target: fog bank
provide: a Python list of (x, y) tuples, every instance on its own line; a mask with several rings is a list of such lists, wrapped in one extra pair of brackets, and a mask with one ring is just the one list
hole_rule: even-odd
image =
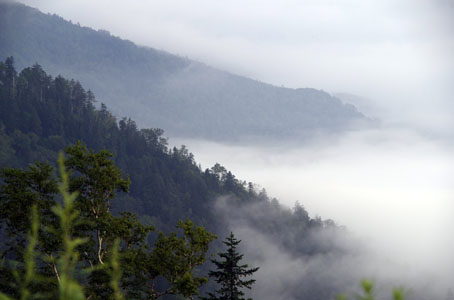
[[(409, 130), (401, 129), (384, 129), (348, 133), (342, 136), (320, 137), (300, 146), (280, 144), (251, 146), (225, 145), (203, 141), (185, 140), (172, 141), (187, 145), (204, 169), (218, 162), (230, 170), (240, 179), (257, 183), (266, 188), (269, 196), (278, 198), (280, 202), (291, 207), (297, 199), (311, 214), (333, 219), (364, 240), (368, 247), (384, 261), (391, 261), (408, 270), (417, 270), (417, 274), (424, 274), (446, 287), (454, 287), (454, 239), (451, 231), (454, 226), (452, 215), (454, 211), (454, 149), (452, 141), (429, 139)], [(249, 232), (243, 234), (257, 238), (252, 244), (261, 244), (265, 238)], [(304, 266), (304, 260), (289, 264), (291, 269), (300, 263)], [(387, 267), (380, 272), (392, 276)], [(274, 248), (270, 243), (268, 249), (272, 252)], [(251, 230), (238, 228), (239, 232)], [(364, 261), (371, 260), (369, 255)]]

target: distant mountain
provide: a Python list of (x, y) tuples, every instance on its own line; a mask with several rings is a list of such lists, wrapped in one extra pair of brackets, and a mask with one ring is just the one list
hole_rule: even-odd
[(367, 98), (361, 96), (348, 93), (335, 93), (332, 95), (339, 99), (343, 102), (352, 104), (359, 110), (370, 118), (376, 121), (374, 122), (379, 122), (384, 113), (384, 108), (380, 106), (377, 102)]
[(14, 56), (16, 67), (21, 68), (36, 63), (40, 64), (54, 76), (59, 75), (78, 79), (86, 87), (92, 90), (100, 101), (108, 104), (116, 115), (133, 117), (141, 127), (161, 127), (171, 136), (205, 138), (219, 140), (236, 140), (254, 136), (263, 138), (274, 137), (302, 137), (317, 131), (335, 131), (344, 130), (367, 120), (354, 106), (344, 103), (325, 92), (309, 88), (293, 89), (278, 87), (221, 71), (197, 62), (150, 48), (140, 47), (129, 41), (115, 37), (106, 31), (98, 31), (69, 22), (56, 15), (44, 14), (37, 10), (18, 3), (0, 2), (0, 59)]

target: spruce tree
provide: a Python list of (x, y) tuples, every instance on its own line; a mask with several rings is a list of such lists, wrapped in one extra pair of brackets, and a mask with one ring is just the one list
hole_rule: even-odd
[[(241, 289), (246, 288), (250, 289), (252, 284), (257, 280), (252, 279), (246, 280), (242, 280), (241, 278), (253, 275), (259, 268), (248, 268), (247, 264), (240, 265), (239, 263), (242, 259), (244, 255), (237, 252), (237, 247), (241, 240), (237, 240), (232, 232), (223, 243), (227, 246), (227, 252), (217, 254), (223, 259), (221, 260), (211, 260), (215, 265), (217, 269), (216, 271), (210, 271), (209, 276), (215, 280), (221, 287), (214, 293), (209, 293), (207, 300), (245, 300), (244, 293)], [(249, 297), (248, 300), (252, 300)]]

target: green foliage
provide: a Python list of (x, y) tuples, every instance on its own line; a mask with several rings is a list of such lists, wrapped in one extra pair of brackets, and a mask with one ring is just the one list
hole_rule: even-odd
[[(98, 111), (93, 104), (95, 100), (92, 93), (83, 89), (80, 83), (60, 77), (53, 78), (47, 75), (38, 64), (18, 72), (10, 72), (16, 84), (17, 95), (13, 98), (6, 85), (0, 85), (0, 90), (5, 96), (0, 98), (0, 105), (6, 108), (0, 110), (0, 134), (2, 138), (0, 142), (0, 166), (25, 167), (36, 161), (47, 161), (53, 164), (56, 160), (58, 150), (82, 140), (89, 147), (99, 152), (96, 157), (82, 149), (73, 149), (74, 158), (70, 166), (77, 177), (78, 169), (85, 166), (79, 166), (77, 160), (88, 158), (86, 171), (92, 172), (71, 188), (73, 190), (84, 184), (90, 183), (90, 177), (101, 175), (91, 173), (96, 169), (89, 169), (94, 160), (102, 161), (102, 156), (110, 160), (103, 150), (108, 149), (115, 154), (115, 163), (131, 176), (133, 183), (130, 187), (129, 201), (118, 201), (123, 197), (116, 192), (126, 190), (126, 183), (112, 180), (112, 184), (117, 186), (115, 192), (103, 201), (96, 202), (105, 206), (111, 203), (114, 212), (129, 211), (140, 215), (153, 213), (157, 223), (166, 231), (170, 230), (178, 219), (197, 218), (199, 223), (204, 225), (212, 223), (208, 208), (204, 203), (210, 201), (213, 192), (224, 192), (208, 186), (207, 182), (212, 182), (211, 174), (204, 175), (196, 165), (191, 155), (186, 148), (167, 150), (167, 141), (161, 129), (138, 129), (134, 121), (128, 119), (116, 120), (103, 104)], [(42, 126), (37, 126), (23, 116), (29, 114), (37, 117)], [(15, 68), (11, 65), (7, 67), (6, 62), (0, 63), (0, 68)], [(87, 196), (85, 191), (81, 191), (81, 197)], [(99, 172), (106, 172), (100, 167)]]
[[(183, 229), (183, 237), (179, 237), (176, 233), (165, 234), (160, 232), (147, 261), (152, 284), (149, 292), (151, 299), (156, 299), (168, 294), (180, 294), (188, 298), (198, 294), (198, 288), (203, 284), (207, 282), (206, 278), (194, 275), (193, 270), (204, 263), (206, 259), (205, 257), (210, 243), (216, 236), (208, 232), (202, 227), (194, 225), (192, 221), (178, 222), (177, 228)], [(154, 282), (160, 277), (164, 277), (170, 286), (166, 289), (159, 292), (154, 286)]]
[[(24, 259), (25, 247), (28, 237), (27, 231), (34, 226), (30, 220), (33, 220), (31, 208), (34, 207), (40, 212), (39, 224), (37, 233), (39, 238), (39, 243), (36, 244), (37, 251), (49, 255), (59, 243), (58, 238), (48, 232), (47, 228), (56, 224), (56, 217), (51, 211), (51, 207), (56, 204), (54, 198), (57, 192), (57, 185), (56, 180), (52, 178), (53, 168), (47, 164), (37, 163), (29, 166), (28, 170), (20, 170), (12, 168), (5, 168), (0, 170), (0, 176), (3, 180), (3, 184), (0, 188), (0, 224), (3, 223), (4, 229), (3, 243), (0, 244), (0, 252), (3, 259), (3, 263), (0, 267), (0, 290), (7, 292), (8, 294), (18, 296), (20, 291), (16, 285), (12, 284), (16, 281), (14, 274), (10, 271), (16, 269), (20, 270), (25, 262)], [(45, 275), (48, 269), (45, 262), (42, 257), (38, 257), (37, 268), (36, 272), (41, 275)], [(49, 287), (55, 283), (48, 282)]]
[(31, 293), (29, 287), (34, 280), (36, 280), (37, 275), (35, 273), (35, 259), (36, 255), (35, 248), (38, 243), (38, 237), (39, 219), (36, 205), (32, 206), (31, 223), (31, 231), (28, 235), (28, 241), (29, 241), (24, 254), (25, 269), (25, 273), (22, 278), (20, 278), (18, 272), (15, 272), (15, 276), (17, 280), (20, 284), (20, 288), (21, 300), (25, 300), (29, 298)]
[[(16, 285), (18, 285), (18, 289), (20, 297), (19, 300), (26, 300), (32, 298), (32, 291), (30, 290), (30, 286), (37, 281), (39, 277), (35, 272), (35, 263), (36, 254), (35, 249), (38, 243), (38, 239), (39, 219), (36, 205), (33, 205), (31, 212), (31, 229), (28, 235), (28, 244), (23, 255), (25, 269), (21, 272), (17, 269), (13, 270), (13, 273), (16, 280)], [(13, 299), (0, 292), (0, 299), (5, 300), (11, 300)]]
[[(112, 246), (114, 239), (114, 234), (109, 235), (111, 224), (114, 218), (110, 212), (111, 201), (115, 196), (116, 191), (128, 192), (130, 182), (129, 179), (123, 179), (120, 170), (110, 158), (112, 156), (109, 151), (104, 150), (97, 153), (91, 150), (90, 151), (79, 141), (75, 146), (69, 147), (66, 150), (68, 157), (65, 163), (66, 168), (72, 172), (71, 180), (69, 187), (71, 191), (78, 191), (76, 206), (81, 213), (81, 221), (84, 225), (77, 234), (83, 236), (90, 236), (88, 245), (96, 248), (96, 253), (91, 252), (84, 248), (85, 258), (89, 260), (91, 265), (98, 264), (104, 264), (103, 260), (108, 248)], [(91, 236), (89, 233), (95, 231), (95, 236)]]
[(110, 257), (109, 264), (109, 270), (108, 272), (111, 278), (110, 285), (113, 291), (113, 294), (111, 298), (114, 300), (121, 300), (125, 299), (121, 291), (120, 283), (122, 275), (122, 272), (120, 266), (119, 259), (119, 255), (118, 248), (119, 250), (120, 239), (116, 239), (114, 242), (112, 249), (112, 253)]
[(394, 288), (392, 292), (393, 296), (393, 299), (396, 300), (404, 300), (404, 292), (403, 288)]
[(344, 294), (339, 294), (336, 298), (336, 300), (347, 300), (347, 296)]
[[(374, 284), (372, 281), (366, 280), (361, 280), (361, 285), (363, 294), (362, 295), (358, 295), (357, 294), (356, 299), (361, 300), (376, 300), (374, 293)], [(403, 288), (394, 288), (392, 291), (392, 299), (395, 300), (405, 300)], [(348, 298), (345, 294), (341, 294), (336, 297), (336, 300), (348, 300)]]
[(12, 168), (5, 168), (0, 170), (0, 177), (3, 178), (4, 183), (0, 188), (0, 219), (5, 220), (8, 236), (17, 236), (18, 244), (23, 244), (23, 236), (18, 236), (21, 233), (25, 233), (30, 226), (29, 218), (25, 217), (30, 213), (30, 208), (35, 204), (40, 212), (42, 210), (48, 211), (45, 217), (45, 225), (51, 223), (50, 208), (55, 203), (53, 198), (57, 192), (57, 185), (55, 180), (51, 177), (53, 169), (50, 165), (43, 163), (37, 163), (33, 165), (30, 165), (27, 171), (20, 170)]
[(227, 247), (227, 252), (217, 254), (224, 260), (219, 261), (217, 260), (212, 260), (218, 270), (214, 271), (210, 271), (209, 276), (213, 278), (220, 287), (215, 294), (209, 292), (209, 298), (206, 300), (245, 300), (244, 293), (241, 289), (246, 288), (250, 289), (255, 280), (254, 279), (244, 280), (240, 278), (251, 276), (260, 268), (248, 268), (247, 264), (240, 265), (239, 263), (242, 259), (244, 255), (238, 253), (236, 249), (238, 245), (241, 241), (236, 239), (232, 231), (224, 243)]
[(358, 296), (358, 300), (374, 300), (374, 296), (373, 295), (374, 291), (373, 284), (371, 281), (363, 280), (362, 279), (361, 284), (364, 294), (363, 296)]
[[(269, 236), (297, 255), (311, 255), (334, 249), (330, 243), (322, 245), (310, 238), (309, 230), (325, 227), (325, 223), (319, 219), (311, 219), (301, 206), (293, 210), (282, 208), (276, 200), (270, 202), (264, 191), (258, 193), (255, 187), (239, 180), (219, 163), (210, 169), (201, 170), (186, 147), (168, 149), (161, 129), (139, 129), (133, 120), (124, 118), (118, 122), (102, 103), (96, 110), (94, 96), (74, 80), (67, 80), (60, 76), (53, 78), (45, 73), (39, 64), (16, 73), (11, 58), (0, 64), (1, 80), (11, 85), (0, 85), (0, 115), (0, 166), (13, 171), (2, 173), (0, 192), (0, 216), (1, 236), (0, 251), (4, 258), (0, 263), (0, 290), (15, 297), (19, 292), (8, 284), (15, 280), (11, 271), (11, 261), (22, 260), (30, 217), (29, 208), (36, 202), (40, 213), (39, 242), (37, 248), (42, 255), (37, 257), (37, 273), (50, 279), (43, 289), (50, 300), (57, 298), (52, 293), (58, 285), (54, 263), (63, 246), (61, 238), (45, 229), (59, 226), (59, 221), (49, 208), (56, 204), (57, 181), (54, 177), (52, 165), (56, 161), (57, 151), (72, 144), (67, 153), (70, 192), (80, 191), (74, 205), (80, 214), (71, 234), (75, 238), (88, 238), (87, 242), (78, 246), (76, 250), (80, 254), (77, 275), (81, 277), (85, 294), (92, 299), (108, 299), (113, 293), (108, 268), (103, 266), (108, 264), (115, 239), (120, 237), (119, 254), (122, 275), (119, 285), (127, 299), (142, 299), (150, 293), (151, 270), (147, 261), (154, 242), (160, 236), (149, 234), (155, 225), (168, 237), (177, 220), (191, 219), (208, 230), (223, 235), (229, 232), (223, 217), (214, 210), (218, 196), (229, 195), (229, 211), (225, 214), (231, 219), (241, 218), (249, 226)], [(156, 276), (154, 290), (164, 291), (170, 283), (162, 276)], [(191, 286), (199, 284), (190, 275), (182, 275), (181, 284)], [(310, 291), (315, 293), (326, 288), (324, 283)], [(259, 213), (252, 212), (248, 205), (255, 205)], [(194, 275), (207, 271), (203, 265), (201, 271), (194, 270)], [(132, 183), (128, 186), (128, 177), (122, 174), (129, 174)], [(31, 164), (38, 160), (50, 163)], [(294, 293), (301, 294), (302, 287)], [(91, 273), (79, 273), (88, 269)]]
[(72, 233), (77, 221), (78, 221), (79, 213), (75, 208), (75, 200), (78, 196), (78, 192), (69, 193), (69, 176), (65, 169), (65, 164), (62, 152), (59, 157), (59, 167), (61, 179), (61, 183), (59, 186), (59, 190), (63, 197), (63, 205), (58, 204), (51, 209), (58, 216), (60, 223), (59, 231), (56, 227), (53, 231), (55, 233), (61, 232), (61, 238), (63, 242), (63, 252), (57, 260), (57, 275), (59, 283), (59, 298), (67, 300), (80, 300), (85, 299), (82, 288), (78, 282), (74, 279), (74, 275), (79, 258), (79, 254), (76, 249), (81, 245), (87, 242), (88, 238), (73, 238)]
[[(58, 160), (61, 182), (57, 187), (63, 199), (61, 204), (53, 200), (55, 184), (50, 166), (38, 164), (30, 167), (30, 171), (23, 171), (10, 168), (3, 170), (4, 183), (1, 187), (1, 204), (6, 209), (13, 209), (27, 198), (35, 208), (32, 213), (32, 233), (28, 235), (28, 245), (25, 249), (23, 257), (24, 267), (23, 275), (7, 266), (3, 269), (14, 275), (18, 284), (13, 292), (24, 300), (30, 297), (30, 285), (45, 275), (51, 275), (35, 288), (37, 292), (52, 295), (52, 288), (44, 288), (48, 282), (57, 281), (55, 297), (59, 299), (72, 300), (85, 299), (85, 293), (89, 299), (124, 299), (123, 290), (130, 299), (157, 299), (165, 295), (180, 295), (191, 297), (198, 294), (198, 289), (207, 279), (193, 274), (194, 269), (204, 263), (209, 244), (216, 237), (202, 227), (194, 225), (191, 221), (179, 222), (177, 226), (182, 232), (181, 238), (175, 233), (166, 234), (160, 232), (151, 252), (146, 241), (148, 233), (155, 228), (141, 224), (134, 214), (125, 211), (118, 216), (111, 215), (109, 202), (117, 190), (128, 191), (129, 181), (122, 178), (120, 169), (112, 162), (110, 152), (104, 151), (97, 153), (88, 150), (79, 142), (76, 146), (67, 148), (68, 160), (61, 153)], [(26, 230), (28, 215), (26, 209), (18, 214), (8, 210), (2, 216), (6, 223), (10, 239), (14, 240), (14, 235)], [(46, 223), (43, 238), (50, 238), (54, 243), (48, 245), (39, 239), (39, 222), (37, 216), (38, 205), (43, 215), (54, 214), (56, 221)], [(16, 243), (8, 243), (17, 255), (22, 252)], [(39, 255), (42, 266), (39, 274), (35, 272), (37, 268), (36, 259)], [(163, 288), (163, 284), (157, 284), (161, 277), (169, 288)], [(84, 274), (88, 274), (88, 280), (76, 279)], [(35, 252), (37, 245), (47, 245), (41, 247), (39, 252)], [(66, 172), (66, 167), (70, 169), (72, 173)], [(24, 246), (27, 239), (23, 239)], [(123, 271), (121, 265), (125, 266)]]
[[(79, 246), (87, 242), (87, 238), (77, 238), (72, 237), (74, 228), (80, 222), (79, 213), (75, 206), (75, 201), (78, 195), (76, 192), (69, 193), (69, 174), (65, 171), (63, 154), (61, 153), (59, 157), (59, 167), (61, 179), (59, 190), (63, 198), (63, 204), (57, 204), (51, 208), (52, 212), (57, 216), (59, 227), (48, 227), (47, 230), (61, 239), (63, 247), (57, 254), (57, 257), (51, 262), (56, 262), (55, 267), (55, 271), (58, 281), (58, 299), (63, 300), (86, 300), (82, 286), (75, 278), (80, 256), (77, 250)], [(19, 295), (21, 300), (33, 299), (43, 297), (39, 288), (37, 292), (32, 293), (30, 286), (38, 283), (45, 284), (47, 280), (35, 272), (36, 270), (36, 259), (39, 253), (36, 248), (39, 242), (38, 237), (39, 222), (37, 205), (34, 203), (31, 214), (31, 231), (28, 235), (28, 244), (25, 250), (23, 257), (25, 268), (22, 275), (18, 270), (12, 270), (18, 286)], [(118, 283), (121, 277), (118, 260), (118, 249), (119, 239), (114, 244), (112, 251), (112, 255), (109, 261), (109, 266), (112, 270), (111, 274), (111, 285), (114, 291), (112, 298), (116, 300), (123, 299)], [(5, 300), (11, 300), (13, 299), (0, 292), (0, 299)]]

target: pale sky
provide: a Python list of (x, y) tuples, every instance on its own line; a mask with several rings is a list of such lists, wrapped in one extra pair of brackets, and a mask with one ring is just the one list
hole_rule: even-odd
[(107, 29), (114, 35), (148, 46), (191, 58), (228, 71), (280, 86), (295, 87), (312, 87), (333, 93), (346, 92), (370, 98), (394, 112), (394, 118), (399, 119), (404, 113), (408, 120), (420, 122), (422, 126), (441, 128), (452, 127), (454, 110), (454, 0), (381, 0), (373, 1), (351, 0), (310, 0), (306, 1), (286, 0), (277, 1), (263, 0), (233, 0), (227, 1), (195, 0), (191, 1), (165, 0), (148, 1), (142, 0), (20, 0), (45, 12), (55, 13), (76, 23), (98, 29)]

